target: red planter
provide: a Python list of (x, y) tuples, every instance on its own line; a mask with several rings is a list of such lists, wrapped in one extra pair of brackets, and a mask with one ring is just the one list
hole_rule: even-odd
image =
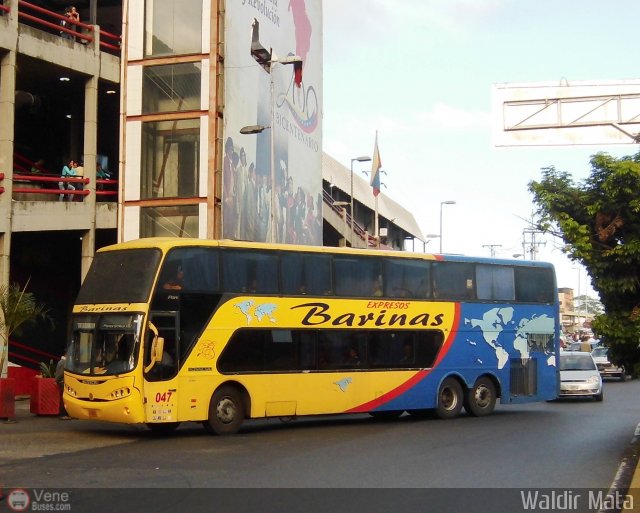
[(0, 418), (9, 419), (15, 418), (15, 379), (11, 378), (0, 379)]
[(33, 387), (30, 399), (30, 412), (39, 415), (58, 415), (60, 408), (60, 391), (55, 378), (40, 378), (36, 377), (33, 381)]

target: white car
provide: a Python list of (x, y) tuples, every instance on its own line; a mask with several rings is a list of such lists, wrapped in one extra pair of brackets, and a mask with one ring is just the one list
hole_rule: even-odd
[(603, 401), (603, 383), (602, 378), (594, 360), (590, 353), (586, 352), (572, 351), (564, 351), (560, 353), (560, 397), (572, 397), (587, 396), (592, 397), (597, 401)]
[(624, 367), (615, 365), (611, 363), (608, 357), (608, 347), (597, 347), (591, 353), (600, 373), (603, 378), (610, 377), (616, 377), (623, 381), (626, 381), (626, 375)]

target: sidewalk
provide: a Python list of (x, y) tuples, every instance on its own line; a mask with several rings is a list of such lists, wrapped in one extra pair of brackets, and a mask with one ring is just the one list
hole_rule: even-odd
[(0, 420), (0, 434), (2, 441), (0, 445), (0, 465), (27, 458), (34, 458), (97, 448), (119, 445), (139, 440), (138, 430), (143, 428), (131, 426), (123, 426), (96, 422), (91, 430), (87, 430), (85, 422), (91, 421), (63, 420), (56, 415), (50, 416), (40, 416), (30, 413), (30, 401), (28, 396), (20, 396), (15, 402), (15, 418), (8, 420)]
[(630, 445), (629, 457), (629, 465), (633, 471), (633, 475), (630, 482), (628, 494), (632, 496), (636, 505), (640, 505), (640, 424), (637, 425), (634, 436)]

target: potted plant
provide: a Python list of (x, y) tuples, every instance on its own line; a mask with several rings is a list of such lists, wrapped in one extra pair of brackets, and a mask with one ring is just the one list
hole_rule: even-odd
[(37, 303), (33, 294), (26, 291), (28, 283), (23, 288), (17, 283), (0, 286), (0, 342), (0, 418), (13, 418), (15, 414), (15, 383), (13, 379), (7, 378), (8, 360), (8, 345), (10, 337), (22, 327), (40, 317), (44, 319), (48, 318), (48, 311), (43, 304)]
[(55, 378), (55, 373), (56, 365), (52, 359), (48, 362), (40, 362), (40, 374), (33, 379), (33, 386), (30, 398), (30, 412), (39, 415), (57, 415), (60, 410), (60, 390)]

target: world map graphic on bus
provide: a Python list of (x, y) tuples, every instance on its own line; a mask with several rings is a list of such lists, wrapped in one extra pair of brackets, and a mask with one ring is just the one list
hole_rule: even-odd
[[(509, 354), (505, 348), (506, 343), (512, 346), (514, 350), (518, 351), (522, 359), (530, 358), (530, 352), (543, 352), (549, 355), (546, 361), (548, 366), (556, 366), (556, 360), (552, 345), (554, 329), (554, 319), (546, 315), (519, 318), (514, 320), (515, 309), (510, 307), (488, 309), (481, 318), (466, 318), (464, 323), (475, 329), (480, 328), (483, 340), (494, 352), (498, 362), (498, 368), (503, 369), (508, 362)], [(468, 339), (469, 344), (473, 346), (477, 345), (474, 340)]]

